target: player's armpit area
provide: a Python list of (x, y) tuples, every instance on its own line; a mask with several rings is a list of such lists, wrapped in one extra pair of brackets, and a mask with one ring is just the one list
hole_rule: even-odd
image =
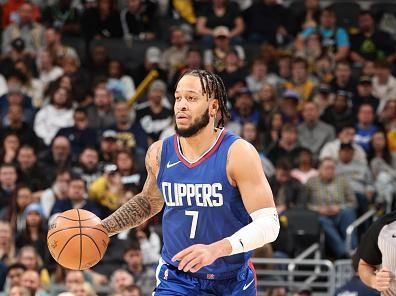
[(111, 215), (102, 221), (102, 224), (108, 232), (110, 236), (129, 228), (135, 227), (160, 212), (164, 204), (163, 198), (158, 188), (156, 180), (160, 165), (162, 142), (159, 141), (152, 144), (147, 152), (145, 161), (147, 172), (147, 177), (142, 192), (133, 197), (133, 198), (123, 205)]

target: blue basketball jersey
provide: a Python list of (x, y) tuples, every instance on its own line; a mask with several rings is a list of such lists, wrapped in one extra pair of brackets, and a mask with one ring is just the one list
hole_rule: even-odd
[[(172, 257), (182, 250), (194, 244), (210, 244), (233, 234), (251, 221), (249, 215), (244, 206), (238, 189), (231, 185), (227, 177), (226, 168), (228, 150), (233, 142), (240, 138), (229, 131), (222, 129), (214, 145), (197, 161), (191, 164), (182, 154), (178, 138), (176, 135), (166, 138), (163, 142), (160, 168), (157, 181), (165, 201), (165, 207), (163, 217), (163, 233), (164, 243), (162, 251), (162, 257), (167, 263), (177, 267), (178, 262), (171, 262)], [(213, 279), (222, 279), (235, 276), (241, 268), (246, 268), (251, 252), (218, 258), (212, 265), (200, 269), (195, 275), (202, 278)]]

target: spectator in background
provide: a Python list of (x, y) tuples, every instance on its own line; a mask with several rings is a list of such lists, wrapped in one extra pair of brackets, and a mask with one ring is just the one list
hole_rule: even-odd
[(128, 0), (125, 8), (121, 10), (120, 16), (123, 35), (125, 40), (128, 41), (133, 39), (136, 40), (152, 40), (156, 38), (158, 24), (156, 19), (157, 15), (157, 4), (151, 1), (139, 0)]
[(264, 84), (261, 88), (256, 94), (256, 99), (260, 105), (260, 109), (261, 117), (259, 126), (261, 127), (264, 132), (268, 126), (269, 127), (273, 115), (278, 112), (279, 106), (278, 98), (277, 96), (275, 87), (269, 84)]
[(16, 248), (20, 249), (25, 246), (32, 246), (39, 255), (43, 260), (47, 260), (49, 255), (46, 241), (47, 237), (47, 228), (44, 226), (48, 223), (45, 220), (43, 212), (40, 203), (31, 203), (25, 208), (23, 216), (23, 222), (25, 223), (25, 227), (21, 232), (17, 233), (15, 240)]
[(297, 129), (294, 125), (290, 124), (284, 124), (281, 129), (280, 138), (276, 146), (269, 150), (267, 155), (270, 160), (275, 164), (282, 158), (287, 158), (291, 164), (294, 162), (299, 152), (299, 145), (297, 141)]
[[(335, 172), (336, 166), (335, 161), (329, 158), (324, 158), (319, 165), (319, 175), (308, 180), (306, 184), (308, 195), (307, 207), (320, 215), (319, 220), (325, 235), (326, 245), (332, 253), (335, 258), (341, 258), (347, 255), (345, 241), (347, 228), (356, 218), (355, 207), (355, 197), (346, 179), (336, 176)], [(352, 235), (352, 247), (356, 247), (357, 243), (357, 238), (356, 233)]]
[(17, 153), (20, 146), (20, 141), (16, 134), (10, 133), (4, 137), (2, 145), (0, 152), (1, 160), (2, 163), (14, 163), (16, 159)]
[(319, 112), (318, 108), (314, 102), (308, 102), (304, 104), (302, 113), (304, 120), (298, 127), (298, 140), (301, 146), (310, 149), (313, 153), (315, 158), (317, 158), (322, 148), (327, 142), (332, 141), (335, 137), (335, 133), (333, 127), (325, 123), (319, 119)]
[(9, 265), (15, 262), (15, 245), (12, 227), (8, 221), (0, 221), (0, 262), (4, 264)]
[(336, 130), (337, 132), (337, 139), (327, 142), (323, 147), (320, 152), (319, 159), (330, 158), (337, 162), (339, 159), (339, 151), (341, 143), (352, 143), (354, 151), (353, 159), (363, 164), (367, 164), (366, 154), (361, 146), (353, 142), (356, 134), (356, 127), (353, 125), (347, 125), (340, 127)]
[(149, 138), (149, 142), (150, 144), (155, 141), (157, 141), (162, 131), (173, 123), (173, 111), (168, 99), (166, 98), (166, 94), (167, 86), (163, 81), (159, 80), (154, 80), (150, 85), (147, 92), (147, 102), (142, 103), (136, 106), (136, 121), (140, 123), (140, 125)]
[(313, 72), (316, 68), (317, 67), (316, 62), (324, 53), (324, 51), (321, 42), (321, 36), (319, 32), (317, 32), (310, 34), (304, 41), (302, 51), (296, 52), (295, 56), (304, 58), (307, 62), (308, 66), (308, 70), (309, 72)]
[[(144, 183), (146, 177), (145, 172), (140, 169), (143, 165), (141, 162), (139, 165), (139, 160), (133, 154), (128, 151), (119, 151), (115, 158), (115, 163), (119, 172), (121, 176), (121, 182), (123, 186), (125, 193), (130, 192), (134, 195), (139, 193), (142, 190)], [(125, 200), (129, 197), (124, 196)]]
[(131, 77), (125, 74), (124, 68), (120, 60), (110, 60), (108, 66), (108, 75), (106, 88), (111, 92), (113, 97), (115, 101), (126, 101), (130, 99), (134, 95), (135, 91), (135, 86), (134, 82)]
[(333, 62), (331, 57), (325, 54), (323, 54), (323, 55), (316, 59), (316, 66), (314, 69), (314, 73), (320, 83), (326, 84), (326, 85), (330, 84), (334, 77), (333, 68)]
[(13, 195), (15, 193), (17, 177), (17, 173), (15, 165), (9, 164), (4, 163), (0, 165), (0, 210), (6, 208), (9, 204)]
[(337, 62), (336, 66), (335, 67), (335, 75), (334, 79), (330, 82), (332, 92), (336, 92), (339, 90), (343, 90), (349, 93), (349, 97), (353, 97), (355, 93), (356, 89), (356, 84), (352, 77), (352, 74), (351, 67), (348, 61), (344, 60)]
[(128, 273), (125, 269), (117, 269), (112, 273), (110, 283), (111, 281), (110, 286), (111, 290), (114, 295), (120, 295), (123, 289), (134, 283), (134, 279), (132, 275)]
[(325, 84), (321, 84), (320, 86), (319, 84), (318, 90), (312, 101), (317, 104), (318, 108), (319, 108), (319, 112), (321, 116), (323, 115), (325, 110), (333, 103), (334, 99), (334, 94), (331, 93), (329, 85)]
[(53, 139), (61, 128), (73, 126), (73, 118), (72, 99), (69, 92), (65, 88), (59, 87), (52, 95), (49, 104), (39, 110), (35, 118), (34, 125), (34, 130), (36, 134), (40, 137), (47, 146), (51, 143)]
[(31, 98), (23, 94), (21, 90), (23, 77), (21, 77), (21, 73), (17, 72), (13, 72), (15, 73), (10, 74), (7, 80), (8, 86), (8, 92), (0, 97), (0, 116), (3, 120), (3, 125), (7, 125), (6, 116), (8, 112), (8, 108), (12, 106), (18, 106), (22, 107), (23, 111), (23, 115), (22, 119), (28, 124), (31, 124), (33, 121), (35, 110), (32, 104)]
[(30, 294), (30, 295), (39, 296), (46, 296), (48, 295), (42, 287), (40, 281), (40, 276), (38, 272), (34, 270), (28, 270), (23, 273), (21, 280), (21, 286), (29, 290)]
[(390, 153), (387, 138), (384, 132), (379, 130), (374, 133), (370, 142), (370, 148), (368, 156), (369, 165), (374, 178), (377, 195), (376, 201), (379, 203), (386, 203), (386, 210), (388, 213), (392, 209), (394, 197), (396, 192), (395, 179), (396, 181), (396, 162), (395, 155)]
[[(46, 49), (51, 55), (54, 59), (54, 63), (59, 66), (61, 66), (63, 62), (63, 59), (70, 56), (80, 61), (78, 55), (75, 49), (62, 43), (62, 36), (64, 36), (60, 28), (53, 28), (51, 27), (46, 29), (45, 33), (46, 45)], [(59, 3), (70, 1), (71, 0), (63, 0)], [(67, 13), (66, 16), (70, 16)], [(74, 7), (70, 9), (75, 9)], [(79, 27), (79, 22), (78, 25)]]
[(38, 23), (34, 20), (34, 8), (33, 4), (25, 2), (18, 7), (17, 21), (10, 24), (5, 28), (2, 34), (2, 53), (6, 54), (10, 51), (11, 47), (11, 43), (14, 39), (19, 37), (23, 39), (25, 43), (27, 52), (33, 55), (37, 54), (40, 49), (44, 46), (44, 29), (42, 25)]
[(220, 73), (225, 70), (225, 59), (228, 52), (232, 51), (236, 52), (242, 64), (245, 60), (245, 53), (243, 48), (239, 45), (231, 45), (230, 31), (227, 27), (223, 26), (218, 26), (213, 29), (213, 33), (214, 43), (213, 47), (209, 48), (204, 51), (204, 66), (208, 71)]
[[(7, 270), (5, 286), (3, 288), (5, 295), (9, 295), (6, 293), (11, 293), (12, 288), (21, 286), (21, 280), (22, 274), (26, 271), (26, 267), (23, 264), (19, 263), (14, 263), (9, 266)], [(29, 296), (30, 294), (26, 295), (22, 295), (25, 296)], [(18, 295), (13, 295), (16, 296)]]
[(320, 20), (320, 15), (321, 13), (319, 0), (305, 0), (304, 3), (304, 8), (296, 17), (297, 27), (299, 31), (303, 30), (307, 28), (314, 28), (318, 27)]
[(306, 60), (302, 58), (295, 58), (292, 63), (292, 75), (291, 80), (284, 83), (283, 87), (288, 90), (292, 90), (298, 93), (303, 102), (307, 101), (312, 100), (315, 93), (315, 86), (316, 88), (315, 82), (308, 78), (308, 64)]
[(50, 175), (54, 175), (56, 171), (60, 169), (64, 169), (70, 167), (71, 163), (71, 150), (70, 143), (66, 137), (62, 136), (56, 136), (53, 141), (51, 147), (50, 151), (46, 151), (42, 154), (41, 159), (42, 163), (46, 166), (46, 172)]
[(305, 207), (306, 192), (305, 192), (304, 188), (300, 182), (292, 177), (291, 176), (291, 172), (292, 166), (290, 162), (286, 159), (279, 159), (275, 166), (275, 174), (268, 180), (272, 190), (274, 194), (274, 198), (278, 214), (282, 213), (286, 210), (291, 208), (300, 207)]
[(234, 107), (231, 111), (231, 121), (238, 123), (242, 125), (246, 122), (251, 122), (257, 125), (260, 119), (260, 115), (259, 111), (255, 107), (255, 103), (253, 99), (251, 91), (247, 88), (241, 88), (236, 95)]
[(264, 42), (267, 42), (274, 45), (282, 45), (290, 37), (292, 30), (292, 23), (289, 10), (281, 4), (278, 4), (276, 0), (260, 0), (255, 3), (244, 12), (244, 18), (246, 25), (246, 32), (247, 38), (250, 42), (254, 42), (260, 44)]
[(160, 68), (161, 54), (161, 50), (157, 47), (151, 46), (146, 49), (145, 55), (144, 62), (138, 65), (132, 72), (132, 76), (135, 83), (137, 87), (152, 70), (155, 70), (159, 73), (157, 78), (163, 81), (167, 81), (167, 75), (165, 71)]
[(68, 191), (68, 195), (66, 199), (59, 200), (55, 201), (55, 203), (51, 211), (50, 216), (59, 213), (72, 209), (82, 209), (87, 210), (93, 213), (98, 217), (103, 218), (103, 211), (101, 207), (94, 202), (87, 198), (86, 185), (84, 181), (81, 177), (77, 176), (71, 176)]
[(280, 84), (280, 81), (276, 74), (268, 73), (268, 68), (267, 63), (262, 59), (258, 58), (253, 60), (250, 73), (246, 78), (246, 82), (249, 89), (253, 94), (256, 101), (259, 95), (258, 93), (265, 84), (270, 85), (275, 88)]
[(174, 76), (170, 79), (170, 83), (169, 84), (173, 86), (177, 84), (177, 82), (183, 73), (190, 70), (195, 69), (201, 68), (203, 67), (202, 62), (202, 56), (201, 52), (199, 48), (191, 47), (190, 47), (187, 52), (185, 62), (181, 68), (175, 72)]
[(378, 116), (379, 121), (386, 131), (388, 131), (388, 136), (392, 143), (392, 148), (394, 144), (394, 140), (396, 125), (396, 98), (395, 100), (391, 100), (387, 101), (382, 111)]
[(299, 94), (294, 91), (290, 90), (286, 90), (282, 95), (280, 106), (279, 110), (281, 111), (284, 121), (284, 122), (291, 123), (295, 125), (297, 125), (301, 122), (301, 118), (299, 113), (298, 110), (298, 106), (300, 99), (300, 98)]
[(126, 287), (122, 290), (121, 296), (144, 296), (144, 295), (141, 288), (137, 285), (136, 285), (133, 284)]
[(339, 61), (347, 58), (349, 53), (350, 44), (348, 34), (345, 29), (336, 26), (336, 16), (335, 11), (330, 7), (326, 7), (328, 8), (323, 9), (320, 16), (320, 24), (317, 28), (309, 27), (303, 30), (296, 40), (296, 45), (297, 50), (301, 51), (303, 47), (303, 43), (306, 38), (317, 30), (320, 32), (322, 39), (322, 44), (325, 50), (328, 54), (332, 56), (335, 61)]
[(60, 82), (69, 80), (71, 83), (71, 91), (73, 95), (74, 101), (78, 103), (82, 106), (85, 106), (91, 102), (87, 98), (88, 90), (90, 85), (89, 81), (90, 77), (86, 71), (80, 67), (79, 61), (71, 56), (65, 56), (62, 60), (62, 67), (64, 70), (64, 76), (68, 78), (61, 77)]
[(243, 62), (240, 58), (237, 52), (232, 50), (232, 51), (227, 52), (224, 62), (224, 70), (218, 74), (222, 79), (226, 88), (228, 91), (229, 98), (233, 98), (236, 91), (240, 82), (245, 80), (246, 75), (245, 70), (243, 66)]
[(48, 219), (50, 215), (52, 209), (54, 205), (57, 200), (63, 200), (67, 198), (68, 192), (68, 188), (71, 177), (70, 171), (66, 170), (59, 170), (56, 174), (55, 179), (51, 187), (43, 191), (40, 200), (41, 205), (46, 219)]
[(131, 242), (124, 250), (123, 258), (126, 265), (125, 269), (133, 276), (135, 284), (141, 288), (143, 295), (151, 295), (154, 287), (155, 287), (155, 271), (151, 266), (143, 265), (143, 257), (140, 246), (138, 242)]
[(306, 148), (301, 148), (298, 155), (296, 163), (296, 167), (291, 170), (290, 175), (301, 183), (304, 184), (312, 177), (314, 177), (318, 175), (318, 171), (317, 170), (314, 166), (313, 154), (312, 154), (311, 150), (310, 150)]
[(379, 104), (380, 100), (377, 97), (373, 96), (373, 89), (372, 80), (370, 77), (366, 76), (362, 76), (359, 78), (359, 82), (357, 86), (357, 94), (352, 99), (352, 104), (355, 115), (356, 114), (362, 104), (370, 104), (373, 108), (375, 112), (377, 111)]
[(278, 142), (280, 138), (281, 134), (281, 130), (283, 126), (284, 122), (282, 116), (282, 114), (278, 112), (274, 112), (269, 118), (269, 123), (267, 126), (263, 126), (261, 130), (264, 130), (264, 134), (262, 135), (264, 150), (267, 152), (271, 150)]
[(15, 63), (15, 70), (19, 71), (24, 77), (22, 81), (21, 89), (23, 93), (32, 98), (32, 103), (35, 108), (39, 108), (43, 105), (44, 86), (42, 82), (38, 79), (34, 77), (32, 72), (29, 68), (25, 61), (21, 60)]
[(4, 139), (5, 136), (11, 133), (16, 134), (20, 140), (21, 144), (28, 144), (34, 146), (36, 149), (40, 147), (41, 142), (34, 132), (32, 128), (29, 124), (24, 121), (23, 108), (19, 105), (10, 105), (8, 109), (6, 117), (7, 125), (0, 128), (1, 139), (5, 140)]
[(33, 57), (27, 52), (25, 42), (22, 38), (18, 37), (20, 38), (15, 38), (11, 41), (10, 45), (10, 49), (8, 53), (3, 54), (0, 61), (0, 73), (6, 77), (14, 70), (15, 63), (19, 61), (25, 62), (31, 72), (36, 76), (37, 72), (36, 61), (34, 57)]
[(17, 155), (18, 173), (18, 183), (27, 184), (34, 193), (34, 197), (37, 199), (40, 197), (41, 191), (48, 187), (50, 184), (50, 180), (48, 180), (52, 177), (47, 175), (45, 167), (41, 163), (37, 161), (37, 158), (35, 150), (32, 146), (24, 145), (19, 148)]
[(87, 147), (83, 150), (79, 156), (79, 161), (77, 166), (73, 168), (73, 172), (81, 177), (86, 183), (88, 188), (96, 179), (100, 177), (101, 173), (99, 169), (99, 157), (98, 152), (95, 148), (91, 146), (92, 147)]
[(96, 147), (97, 145), (97, 137), (96, 133), (94, 129), (88, 128), (88, 124), (87, 111), (85, 108), (75, 108), (73, 116), (74, 125), (69, 127), (62, 128), (58, 131), (57, 136), (61, 136), (66, 137), (69, 141), (71, 146), (72, 158), (73, 161), (77, 161), (78, 157), (85, 147), (91, 146)]
[(71, 0), (61, 0), (49, 6), (45, 7), (43, 11), (42, 20), (43, 24), (47, 27), (54, 27), (60, 33), (65, 36), (80, 36), (80, 25), (81, 19), (79, 10), (73, 5)]
[[(15, 0), (5, 0), (2, 6), (1, 27), (3, 29), (9, 25), (9, 24), (14, 22), (18, 22), (19, 18), (19, 10), (21, 6), (25, 3), (25, 1)], [(40, 9), (37, 5), (32, 5), (32, 8), (33, 18), (35, 21), (39, 21), (40, 17)]]
[(380, 30), (376, 28), (375, 21), (373, 16), (371, 12), (367, 10), (364, 10), (360, 12), (358, 19), (359, 29), (360, 33), (351, 36), (351, 50), (350, 57), (353, 62), (361, 66), (363, 65), (366, 60), (371, 60), (373, 61), (387, 58), (394, 53), (395, 47), (392, 41), (392, 37), (386, 32)]
[(237, 4), (227, 0), (215, 0), (204, 8), (199, 15), (196, 24), (196, 30), (197, 34), (203, 38), (202, 40), (203, 44), (207, 47), (211, 46), (215, 37), (215, 28), (221, 26), (227, 27), (230, 32), (228, 37), (235, 42), (241, 41), (241, 35), (243, 32), (245, 27), (244, 22)]
[(0, 213), (0, 218), (3, 220), (10, 221), (11, 226), (13, 230), (13, 232), (17, 233), (21, 231), (26, 227), (25, 222), (24, 212), (27, 206), (33, 202), (33, 197), (32, 192), (28, 186), (24, 185), (19, 185), (16, 189), (14, 194), (11, 199), (8, 206), (2, 209)]
[(353, 124), (355, 121), (355, 114), (352, 109), (349, 103), (350, 98), (348, 92), (342, 90), (338, 90), (334, 99), (334, 103), (326, 108), (320, 118), (324, 122), (334, 127), (335, 130), (338, 130), (344, 126)]
[(380, 104), (378, 108), (377, 112), (381, 112), (387, 100), (396, 99), (396, 79), (391, 73), (391, 63), (384, 61), (379, 61), (375, 63), (375, 75), (372, 80), (373, 86), (373, 95), (380, 99)]
[(354, 139), (355, 143), (359, 144), (365, 151), (367, 154), (369, 151), (369, 143), (373, 134), (378, 130), (378, 126), (375, 123), (375, 115), (373, 107), (369, 104), (362, 104), (358, 111), (356, 127), (356, 134)]
[(51, 55), (51, 51), (50, 53), (47, 48), (46, 50), (41, 51), (38, 55), (37, 62), (39, 74), (39, 78), (42, 83), (44, 87), (46, 90), (50, 83), (56, 80), (62, 76), (64, 72), (63, 69), (55, 64), (55, 57)]
[(187, 55), (189, 48), (186, 34), (182, 27), (174, 27), (170, 29), (170, 47), (163, 51), (161, 58), (160, 67), (168, 73), (168, 82), (172, 78), (179, 69), (182, 68), (185, 63)]
[(363, 164), (355, 160), (353, 160), (354, 156), (354, 149), (352, 143), (344, 143), (340, 145), (339, 156), (339, 160), (336, 166), (336, 175), (343, 177), (348, 181), (351, 187), (354, 192), (357, 199), (358, 205), (357, 212), (358, 216), (364, 214), (368, 209), (368, 204), (373, 202), (375, 193), (374, 183), (372, 174), (367, 164)]
[(241, 138), (242, 138), (254, 146), (258, 152), (260, 157), (263, 168), (264, 171), (267, 177), (268, 178), (272, 176), (274, 174), (275, 170), (273, 165), (270, 160), (266, 157), (265, 156), (263, 152), (262, 142), (260, 138), (257, 130), (257, 126), (254, 123), (250, 122), (246, 122), (242, 125), (241, 132)]
[(40, 283), (44, 285), (48, 285), (49, 283), (49, 275), (48, 271), (43, 265), (43, 260), (40, 256), (39, 254), (33, 246), (28, 245), (23, 247), (19, 250), (16, 258), (16, 262), (21, 263), (28, 269), (26, 270), (33, 270), (38, 272), (40, 277), (39, 279)]
[(114, 110), (112, 106), (113, 98), (110, 92), (106, 88), (101, 86), (97, 86), (94, 91), (94, 103), (87, 107), (88, 127), (95, 129), (98, 133), (110, 127), (115, 124)]
[(115, 125), (109, 128), (116, 133), (117, 145), (119, 149), (134, 149), (137, 153), (142, 154), (147, 150), (148, 144), (147, 134), (143, 129), (141, 123), (137, 120), (133, 123), (129, 104), (126, 102), (117, 102), (114, 107), (115, 121)]
[(291, 79), (291, 72), (292, 56), (287, 54), (282, 54), (278, 57), (277, 64), (277, 74), (278, 76), (281, 80), (281, 84)]
[(114, 160), (114, 158), (118, 150), (117, 137), (117, 133), (113, 130), (106, 130), (102, 133), (99, 147), (100, 145), (100, 166), (102, 170), (107, 164), (112, 164)]
[(85, 69), (90, 77), (90, 82), (89, 80), (90, 85), (107, 76), (108, 70), (108, 65), (110, 60), (108, 51), (105, 46), (99, 43), (92, 46), (90, 51), (90, 55), (87, 60), (87, 64), (85, 65)]
[(87, 44), (93, 39), (99, 40), (109, 38), (117, 38), (122, 37), (122, 30), (119, 12), (117, 9), (115, 2), (108, 0), (97, 0), (97, 7), (85, 9), (82, 15), (81, 21), (82, 34)]

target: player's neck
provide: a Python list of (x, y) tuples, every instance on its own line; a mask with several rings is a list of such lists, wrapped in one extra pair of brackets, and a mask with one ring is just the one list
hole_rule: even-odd
[(217, 139), (222, 129), (214, 129), (210, 124), (201, 130), (195, 135), (191, 137), (186, 138), (182, 137), (179, 137), (182, 152), (184, 157), (193, 162), (200, 158), (203, 154), (209, 150), (213, 145)]

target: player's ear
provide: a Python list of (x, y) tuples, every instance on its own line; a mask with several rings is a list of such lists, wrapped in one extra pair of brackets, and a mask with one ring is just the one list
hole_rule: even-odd
[(212, 117), (216, 117), (216, 115), (219, 109), (219, 104), (218, 100), (214, 99), (213, 99), (210, 104), (210, 116)]

